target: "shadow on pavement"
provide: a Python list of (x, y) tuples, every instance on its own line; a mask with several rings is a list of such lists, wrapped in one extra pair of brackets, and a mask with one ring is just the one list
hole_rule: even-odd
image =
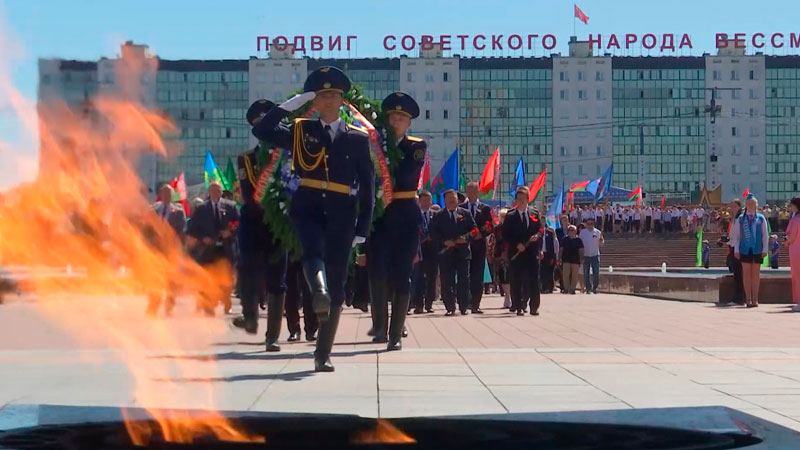
[[(237, 361), (248, 360), (277, 361), (291, 359), (313, 359), (313, 352), (293, 353), (269, 353), (263, 352), (227, 352), (214, 354), (196, 355), (158, 355), (150, 357), (153, 359), (170, 359), (181, 360), (204, 361), (220, 361), (233, 360)], [(355, 356), (365, 354), (372, 354), (376, 352), (374, 349), (353, 351), (336, 351), (335, 346), (331, 356), (335, 358), (342, 357)]]
[(215, 377), (205, 378), (201, 377), (193, 378), (155, 378), (154, 381), (165, 382), (188, 383), (205, 383), (226, 382), (249, 381), (274, 380), (293, 381), (298, 381), (308, 377), (315, 373), (313, 370), (306, 370), (304, 371), (274, 374), (245, 374), (226, 377)]

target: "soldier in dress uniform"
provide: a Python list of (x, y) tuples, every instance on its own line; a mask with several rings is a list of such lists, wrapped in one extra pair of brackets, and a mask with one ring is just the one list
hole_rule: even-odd
[[(266, 351), (273, 352), (280, 351), (279, 338), (284, 308), (286, 285), (287, 253), (274, 239), (271, 232), (263, 220), (264, 210), (254, 195), (260, 171), (268, 164), (273, 152), (282, 151), (260, 142), (254, 149), (237, 157), (238, 174), (242, 198), (241, 216), (238, 236), (240, 252), (238, 268), (238, 276), (243, 313), (243, 317), (235, 318), (232, 325), (244, 329), (247, 333), (256, 334), (258, 326), (259, 294), (263, 284), (267, 294), (267, 314)], [(262, 99), (252, 103), (246, 114), (246, 119), (251, 126), (255, 126), (269, 110), (275, 106), (272, 102)]]
[[(419, 246), (419, 228), (422, 222), (422, 216), (416, 194), (420, 173), (424, 164), (427, 145), (423, 139), (406, 135), (412, 120), (419, 115), (419, 107), (413, 98), (401, 92), (395, 92), (386, 97), (381, 104), (398, 148), (402, 153), (402, 158), (393, 173), (394, 183), (391, 203), (387, 206), (384, 214), (374, 225), (374, 230), (368, 243), (367, 258), (372, 299), (375, 336), (373, 342), (383, 343), (388, 341), (387, 350), (402, 350), (401, 338), (410, 298), (410, 281), (413, 262)], [(392, 305), (391, 323), (387, 331), (388, 302), (391, 298)]]
[(478, 183), (473, 181), (466, 184), (467, 200), (458, 206), (468, 210), (473, 217), (479, 232), (470, 242), (471, 257), (470, 266), (470, 281), (471, 309), (473, 314), (483, 314), (480, 305), (484, 288), (484, 274), (486, 262), (486, 238), (492, 233), (493, 227), (493, 222), (491, 208), (487, 205), (481, 203), (478, 197), (479, 193), (479, 187)]
[[(304, 91), (270, 110), (253, 128), (253, 134), (258, 138), (292, 150), (292, 171), (299, 179), (299, 187), (293, 197), (289, 215), (301, 243), (303, 270), (311, 291), (313, 307), (321, 322), (315, 354), (315, 371), (332, 372), (334, 367), (329, 359), (344, 300), (348, 268), (352, 246), (365, 241), (370, 228), (374, 202), (375, 173), (370, 155), (368, 131), (345, 123), (338, 115), (343, 102), (343, 94), (350, 89), (350, 80), (337, 68), (326, 66), (313, 71), (305, 81)], [(280, 122), (310, 101), (319, 118), (294, 118), (288, 126)]]
[(470, 304), (469, 279), (469, 265), (471, 257), (469, 243), (470, 235), (478, 232), (472, 216), (468, 210), (458, 207), (458, 196), (455, 190), (444, 191), (445, 208), (438, 212), (431, 221), (430, 232), (433, 239), (437, 242), (440, 271), (442, 298), (447, 309), (446, 316), (454, 315), (456, 304), (456, 299), (462, 315), (467, 315)]

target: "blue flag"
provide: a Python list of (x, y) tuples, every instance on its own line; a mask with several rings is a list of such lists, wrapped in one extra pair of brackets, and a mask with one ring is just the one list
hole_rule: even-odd
[(515, 175), (510, 186), (510, 195), (513, 199), (515, 197), (516, 189), (521, 186), (526, 186), (524, 172), (524, 166), (523, 159), (524, 158), (520, 157), (516, 166), (515, 171)]
[(560, 223), (560, 219), (561, 213), (563, 209), (563, 204), (565, 193), (565, 188), (562, 181), (562, 187), (558, 194), (554, 197), (552, 202), (546, 214), (546, 222), (547, 226), (557, 229), (561, 227)]
[(447, 160), (438, 173), (431, 182), (431, 190), (433, 194), (440, 194), (449, 189), (459, 189), (459, 183), (460, 174), (459, 169), (459, 150), (457, 147)]
[(605, 172), (598, 182), (598, 186), (597, 191), (594, 198), (594, 203), (603, 198), (603, 197), (609, 190), (611, 186), (613, 170), (613, 162), (606, 170)]

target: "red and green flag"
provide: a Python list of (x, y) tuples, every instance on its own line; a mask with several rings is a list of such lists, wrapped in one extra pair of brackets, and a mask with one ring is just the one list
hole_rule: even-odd
[(487, 193), (495, 189), (496, 182), (499, 177), (500, 158), (499, 151), (499, 147), (496, 147), (494, 152), (487, 162), (479, 182), (479, 191), (482, 193)]
[(529, 192), (529, 203), (534, 202), (538, 196), (543, 190), (546, 184), (547, 172), (546, 165), (540, 174), (535, 178), (530, 187)]
[(636, 189), (632, 191), (630, 195), (628, 196), (628, 200), (634, 200), (635, 198), (636, 204), (637, 206), (641, 204), (642, 194), (642, 188), (640, 184)]

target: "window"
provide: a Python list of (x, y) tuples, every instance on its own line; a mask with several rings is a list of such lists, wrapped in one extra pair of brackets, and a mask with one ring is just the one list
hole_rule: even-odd
[(568, 175), (568, 167), (565, 165), (561, 165), (561, 175)]
[(586, 90), (582, 89), (580, 90), (578, 90), (578, 99), (581, 100), (587, 100), (587, 94)]
[(425, 110), (425, 119), (430, 119), (431, 116), (430, 111), (431, 110)]
[(740, 155), (740, 151), (738, 146), (737, 145), (733, 145), (732, 148), (732, 152), (731, 150), (732, 155), (737, 156), (735, 155)]
[(561, 71), (559, 75), (560, 82), (561, 81), (569, 81), (568, 72), (562, 71)]
[(225, 132), (225, 137), (227, 138), (231, 138), (231, 129), (230, 127), (226, 127)]
[(205, 111), (201, 110), (199, 113), (199, 118), (200, 120), (204, 120), (205, 118)]
[(720, 80), (721, 78), (720, 72), (717, 70), (713, 70), (712, 75), (713, 80)]
[(731, 117), (736, 117), (736, 110), (735, 108), (731, 108)]
[(753, 117), (758, 114), (754, 108), (750, 108), (749, 111), (749, 116), (751, 117)]
[(434, 80), (433, 74), (431, 73), (426, 73), (425, 76), (425, 82), (433, 82)]
[(754, 145), (750, 145), (749, 151), (750, 149), (750, 155), (754, 156), (758, 155), (758, 152), (755, 146)]
[(686, 136), (691, 136), (692, 134), (691, 126), (686, 126), (685, 128)]
[(581, 156), (585, 156), (584, 147), (582, 146), (578, 146), (578, 155)]
[(741, 173), (740, 167), (736, 164), (732, 164), (731, 169), (731, 173), (735, 175)]
[(442, 94), (442, 100), (445, 101), (452, 101), (452, 92), (448, 90), (449, 91), (444, 91)]
[(754, 70), (750, 70), (749, 73), (749, 78), (750, 80), (754, 80), (755, 79), (755, 75)]
[(433, 101), (434, 97), (434, 94), (432, 90), (429, 90), (425, 92), (425, 100), (428, 101)]
[(753, 164), (752, 163), (749, 167), (749, 172), (751, 175), (755, 175), (759, 173), (759, 168), (757, 165)]
[(447, 111), (446, 108), (443, 112), (443, 119), (448, 119), (449, 117), (448, 109)]
[(599, 71), (597, 71), (595, 76), (595, 80), (598, 81), (602, 81), (604, 80), (604, 76), (603, 72)]
[(567, 150), (565, 146), (561, 146), (560, 149), (560, 155), (563, 156), (567, 156)]
[(448, 78), (448, 72), (444, 72), (443, 75), (443, 80), (444, 82), (448, 82), (449, 81)]
[(602, 156), (602, 147), (601, 145), (597, 145), (596, 150), (596, 155), (598, 156)]
[(443, 132), (443, 136), (444, 138), (448, 138), (449, 134), (449, 130), (448, 129), (444, 129)]
[(578, 174), (580, 175), (584, 175), (583, 165), (578, 165)]
[(737, 135), (737, 131), (736, 127), (732, 127), (731, 130), (731, 136), (735, 136)]
[(583, 81), (585, 77), (584, 76), (584, 72), (582, 71), (578, 71), (577, 73), (577, 77), (579, 81)]
[(562, 100), (568, 100), (569, 98), (568, 94), (568, 90), (562, 90), (564, 89), (560, 90), (559, 97)]
[[(738, 90), (735, 90), (731, 91), (731, 98), (734, 99), (739, 99), (740, 97), (740, 91)], [(718, 98), (721, 98), (720, 92), (718, 90)]]
[(182, 109), (180, 114), (180, 118), (184, 120), (188, 120), (188, 111), (184, 109)]
[(691, 89), (687, 89), (685, 90), (686, 96), (685, 94), (686, 98), (692, 98), (692, 91)]
[(596, 92), (596, 100), (605, 100), (605, 95), (604, 90), (600, 89), (597, 89)]
[(732, 184), (733, 192), (738, 193), (738, 192), (742, 192), (741, 188), (740, 190), (740, 186), (738, 183), (734, 183)]
[(749, 92), (749, 98), (752, 99), (758, 99), (757, 94), (755, 89), (750, 89)]
[(414, 76), (413, 72), (408, 72), (407, 75), (407, 81), (410, 82), (414, 82)]
[(732, 70), (731, 73), (731, 80), (733, 80), (734, 81), (739, 79), (738, 76), (738, 72), (736, 70)]

